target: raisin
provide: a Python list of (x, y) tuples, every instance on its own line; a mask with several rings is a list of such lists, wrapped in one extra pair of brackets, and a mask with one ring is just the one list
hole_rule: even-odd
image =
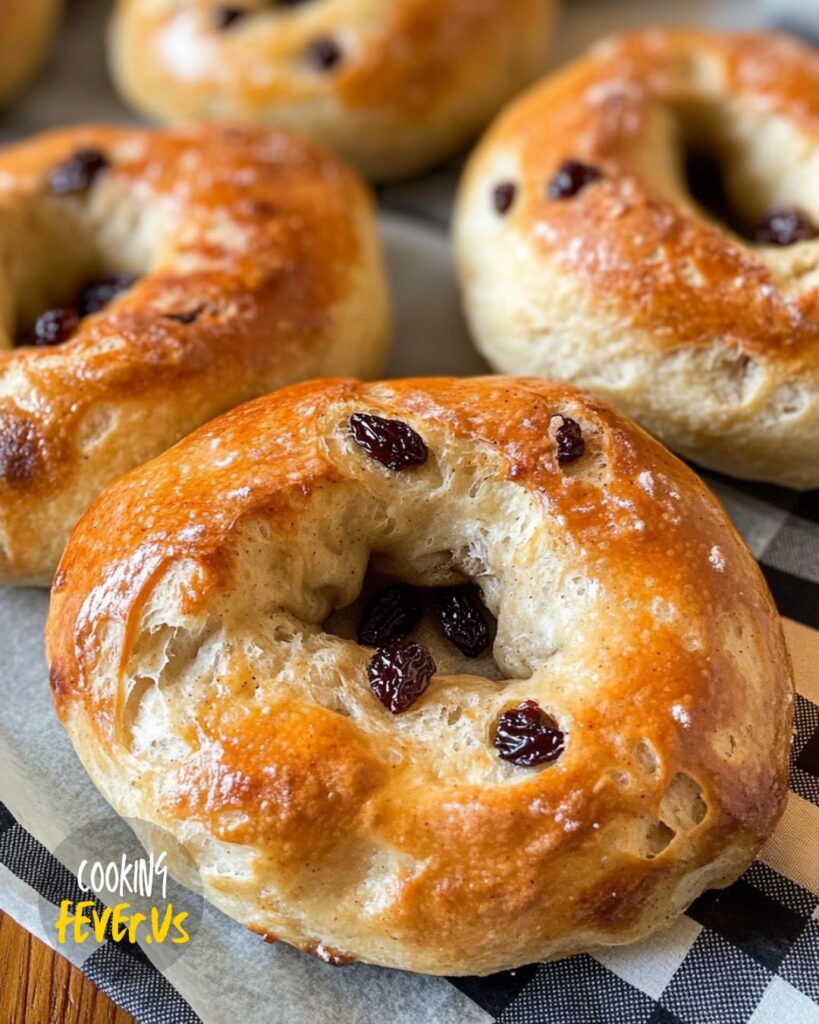
[(513, 205), (516, 195), (516, 185), (511, 182), (501, 182), (495, 186), (492, 194), (493, 204), (496, 211), (502, 215), (507, 213)]
[(249, 13), (246, 8), (231, 6), (218, 6), (213, 13), (213, 20), (216, 28), (222, 30), (229, 27), (239, 20), (243, 18)]
[(135, 282), (135, 278), (126, 275), (116, 274), (110, 274), (85, 283), (79, 291), (75, 304), (80, 316), (87, 316), (100, 312), (117, 296), (131, 287)]
[(80, 317), (72, 307), (55, 307), (46, 311), (38, 317), (30, 334), (25, 340), (29, 344), (40, 347), (46, 347), (55, 346), (68, 340), (80, 324)]
[(560, 465), (565, 465), (575, 461), (582, 457), (585, 452), (585, 443), (580, 425), (574, 420), (562, 415), (552, 416), (552, 422), (557, 420), (561, 421), (554, 431), (554, 437), (557, 449), (557, 460)]
[(473, 584), (464, 584), (439, 590), (437, 594), (438, 613), (442, 629), (445, 635), (466, 657), (473, 658), (479, 657), (489, 646), (491, 639), (490, 630), (480, 588)]
[(404, 422), (366, 413), (354, 413), (349, 420), (350, 431), (353, 441), (375, 460), (385, 467), (395, 471), (414, 466), (423, 465), (428, 459), (428, 449), (420, 435)]
[(378, 649), (369, 662), (368, 675), (372, 691), (391, 713), (398, 714), (407, 710), (425, 692), (437, 670), (435, 663), (427, 649), (415, 641), (401, 640)]
[(757, 228), (754, 239), (761, 244), (787, 246), (800, 242), (817, 238), (817, 228), (807, 213), (796, 206), (778, 206), (769, 210)]
[(601, 172), (596, 168), (576, 160), (566, 160), (561, 163), (556, 174), (550, 181), (548, 185), (548, 197), (553, 200), (560, 200), (573, 197), (589, 184), (601, 177)]
[(99, 150), (88, 148), (77, 151), (65, 161), (52, 169), (49, 179), (49, 186), (52, 193), (56, 195), (66, 195), (85, 192), (90, 188), (98, 174), (109, 166), (106, 156)]
[(330, 70), (338, 64), (342, 56), (342, 52), (338, 44), (332, 38), (320, 38), (313, 41), (306, 50), (306, 55), (309, 62), (318, 69), (324, 71)]
[(533, 700), (526, 700), (514, 708), (504, 711), (497, 720), (493, 743), (501, 758), (521, 767), (532, 767), (556, 760), (565, 750), (565, 737), (554, 719), (549, 715)]
[(412, 587), (405, 584), (396, 584), (380, 591), (371, 598), (364, 610), (357, 632), (358, 642), (365, 645), (379, 647), (402, 638), (413, 629), (421, 617), (422, 609), (417, 591)]

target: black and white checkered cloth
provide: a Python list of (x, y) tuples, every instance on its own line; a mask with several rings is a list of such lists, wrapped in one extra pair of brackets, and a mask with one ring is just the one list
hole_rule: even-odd
[[(819, 1024), (819, 492), (805, 495), (708, 476), (708, 481), (725, 504), (757, 556), (784, 617), (795, 664), (798, 690), (789, 801), (782, 823), (756, 863), (729, 889), (705, 893), (669, 931), (647, 942), (480, 978), (454, 978), (450, 982), (499, 1024)], [(188, 1024), (200, 1019), (138, 947), (109, 940), (81, 960), (72, 955), (85, 974), (143, 1024)], [(79, 897), (76, 879), (7, 812), (0, 813), (0, 867), (52, 904)]]

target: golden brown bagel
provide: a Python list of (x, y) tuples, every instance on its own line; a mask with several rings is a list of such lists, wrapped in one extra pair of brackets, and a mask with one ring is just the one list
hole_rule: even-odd
[(123, 95), (141, 111), (164, 120), (186, 118), (224, 118), (288, 127), (340, 152), (373, 178), (384, 179), (408, 175), (455, 151), (483, 126), (502, 104), (543, 68), (555, 0), (337, 0), (330, 2), (271, 3), (261, 0), (224, 4), (211, 0), (176, 0), (158, 5), (150, 0), (118, 0), (111, 30), (110, 64)]
[[(182, 840), (202, 873), (207, 898), (247, 926), (338, 962), (352, 958), (433, 974), (483, 973), (643, 937), (681, 912), (705, 887), (727, 885), (747, 866), (776, 821), (786, 796), (792, 686), (779, 620), (757, 566), (715, 500), (691, 471), (630, 422), (595, 397), (535, 379), (412, 380), (365, 385), (344, 379), (298, 384), (229, 412), (103, 492), (78, 525), (56, 576), (46, 635), (56, 708), (93, 780), (120, 814), (162, 825)], [(440, 587), (472, 579), (498, 621), (492, 656), (466, 659), (428, 621), (410, 635), (431, 650), (438, 669), (427, 691), (401, 714), (391, 714), (367, 685), (372, 650), (353, 641), (349, 622), (328, 631), (321, 626), (337, 609), (355, 610), (371, 556), (380, 571), (420, 586)], [(563, 754), (538, 768), (501, 760), (493, 743), (500, 714), (534, 699), (562, 734)], [(427, 446), (427, 463), (392, 471), (351, 437), (351, 415), (361, 412), (407, 423)]]
[(0, 5), (0, 104), (7, 100), (31, 79), (42, 63), (53, 39), (62, 6), (62, 0), (1, 0)]
[[(216, 413), (277, 386), (317, 374), (347, 372), (371, 375), (380, 368), (388, 333), (388, 310), (370, 197), (357, 178), (335, 160), (280, 132), (212, 127), (165, 132), (122, 128), (79, 128), (47, 135), (0, 152), (0, 531), (0, 581), (49, 583), (69, 532), (92, 498), (114, 477), (153, 456)], [(99, 313), (82, 319), (64, 343), (49, 347), (19, 346), (43, 310), (71, 301), (82, 282), (112, 271), (138, 280)]]
[[(460, 190), (455, 233), (467, 313), (479, 348), (499, 371), (543, 374), (589, 387), (610, 399), (677, 451), (705, 466), (735, 475), (805, 489), (819, 486), (819, 239), (772, 245), (766, 219), (775, 207), (793, 206), (791, 232), (779, 233), (779, 242), (814, 234), (819, 221), (819, 55), (793, 41), (769, 35), (720, 35), (691, 31), (652, 30), (602, 42), (572, 65), (537, 86), (503, 113), (472, 157)], [(702, 149), (722, 165), (733, 228), (698, 204), (685, 181), (686, 153)], [(562, 163), (571, 159), (593, 170), (584, 186), (579, 171), (557, 180)], [(708, 160), (691, 185), (698, 193), (708, 172)]]

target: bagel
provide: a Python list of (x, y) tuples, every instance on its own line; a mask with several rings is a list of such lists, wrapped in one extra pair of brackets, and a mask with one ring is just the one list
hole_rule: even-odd
[(0, 103), (4, 103), (23, 87), (39, 69), (53, 40), (62, 6), (62, 0), (3, 0), (0, 4)]
[(285, 383), (324, 373), (374, 374), (381, 367), (388, 331), (388, 307), (370, 196), (352, 172), (306, 143), (275, 131), (211, 127), (166, 132), (125, 128), (87, 127), (48, 134), (0, 153), (0, 582), (48, 584), (75, 520), (111, 479), (162, 451), (192, 429), (227, 408)]
[(448, 155), (467, 142), (506, 101), (543, 69), (555, 0), (336, 0), (332, 3), (247, 0), (228, 5), (209, 0), (173, 0), (159, 5), (151, 0), (117, 0), (110, 36), (110, 66), (122, 95), (139, 110), (158, 119), (215, 118), (270, 124), (292, 129), (344, 155), (372, 178), (383, 180), (409, 175)]
[[(241, 923), (339, 964), (353, 959), (433, 974), (480, 974), (640, 938), (668, 922), (707, 887), (729, 884), (746, 868), (777, 820), (786, 794), (792, 691), (779, 620), (757, 566), (718, 504), (694, 474), (641, 430), (595, 397), (539, 379), (415, 379), (367, 385), (339, 379), (301, 383), (232, 410), (103, 492), (79, 523), (55, 579), (47, 627), (47, 650), (56, 709), (92, 779), (119, 814), (167, 829), (182, 841), (200, 871), (206, 897)], [(185, 864), (168, 865), (187, 882)]]
[(590, 388), (621, 408), (676, 451), (706, 467), (736, 476), (803, 489), (819, 487), (819, 189), (819, 55), (792, 40), (764, 34), (723, 35), (694, 31), (651, 30), (604, 41), (572, 65), (533, 88), (499, 117), (472, 157), (461, 184), (455, 220), (455, 244), (466, 310), (477, 346), (499, 372), (542, 374)]

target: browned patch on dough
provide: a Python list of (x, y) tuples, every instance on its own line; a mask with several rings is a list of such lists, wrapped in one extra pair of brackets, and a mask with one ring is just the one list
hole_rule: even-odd
[(14, 488), (28, 483), (36, 474), (41, 462), (40, 441), (36, 424), (30, 419), (11, 411), (7, 410), (0, 412), (0, 478)]

